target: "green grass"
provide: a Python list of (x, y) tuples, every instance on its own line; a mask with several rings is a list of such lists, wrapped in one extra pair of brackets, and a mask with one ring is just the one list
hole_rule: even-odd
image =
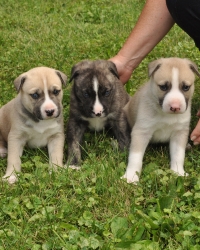
[[(0, 180), (0, 249), (18, 250), (37, 249), (47, 250), (52, 249), (130, 249), (134, 250), (141, 249), (181, 249), (195, 250), (200, 249), (200, 170), (199, 147), (193, 147), (191, 151), (186, 152), (185, 167), (190, 177), (183, 178), (173, 175), (169, 169), (169, 161), (168, 146), (149, 146), (144, 157), (144, 166), (139, 186), (129, 185), (120, 179), (126, 168), (128, 152), (122, 153), (112, 146), (112, 138), (103, 133), (91, 134), (87, 133), (84, 139), (83, 165), (81, 171), (61, 170), (57, 173), (48, 174), (48, 159), (46, 149), (25, 150), (22, 159), (22, 173), (17, 184), (11, 186)], [(0, 106), (6, 103), (16, 95), (13, 84), (14, 79), (21, 73), (34, 67), (43, 65), (61, 70), (69, 76), (73, 65), (83, 59), (108, 59), (117, 53), (134, 25), (145, 1), (141, 0), (124, 0), (120, 1), (108, 0), (73, 1), (51, 0), (46, 1), (32, 0), (1, 0), (0, 7), (1, 20), (0, 25), (0, 81), (1, 91)], [(199, 52), (195, 47), (193, 41), (181, 30), (176, 25), (169, 33), (143, 61), (134, 73), (126, 86), (132, 95), (139, 86), (147, 80), (147, 66), (149, 62), (157, 58), (174, 56), (190, 58), (200, 66)], [(196, 125), (197, 119), (195, 115), (199, 107), (199, 82), (197, 78), (192, 110), (191, 130)], [(64, 116), (66, 122), (68, 118), (70, 83), (64, 90)], [(0, 176), (4, 175), (6, 167), (6, 159), (0, 159)]]

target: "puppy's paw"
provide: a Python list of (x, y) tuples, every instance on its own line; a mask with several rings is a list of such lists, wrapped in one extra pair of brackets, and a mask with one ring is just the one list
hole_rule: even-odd
[(0, 148), (0, 156), (1, 158), (5, 158), (7, 155), (7, 149), (5, 148)]
[(3, 175), (3, 179), (2, 177), (3, 181), (6, 181), (10, 184), (15, 184), (13, 183), (17, 182), (18, 179), (16, 175), (11, 175), (9, 176), (5, 175), (4, 177)]
[(188, 151), (192, 150), (192, 145), (189, 143), (187, 143), (186, 147), (186, 151), (187, 149)]
[(134, 175), (127, 175), (126, 173), (120, 178), (122, 179), (126, 179), (127, 183), (134, 183), (132, 184), (137, 185), (139, 181), (139, 177), (136, 172)]
[(184, 171), (176, 171), (172, 170), (173, 172), (179, 176), (186, 176), (186, 177), (190, 175)]
[(80, 170), (82, 168), (80, 166), (74, 165), (69, 165), (68, 167), (75, 170)]

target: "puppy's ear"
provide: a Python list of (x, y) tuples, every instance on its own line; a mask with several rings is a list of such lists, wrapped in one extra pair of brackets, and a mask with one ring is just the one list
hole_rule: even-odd
[(79, 75), (79, 72), (77, 68), (78, 68), (77, 65), (74, 65), (71, 70), (71, 74), (70, 78), (69, 83), (76, 77)]
[(160, 68), (161, 64), (161, 59), (157, 59), (159, 60), (151, 61), (153, 62), (149, 63), (148, 68), (148, 76), (150, 77)]
[(18, 93), (20, 91), (26, 79), (26, 78), (25, 74), (21, 74), (21, 75), (17, 77), (14, 81), (14, 85)]
[(66, 86), (67, 78), (67, 77), (63, 72), (56, 70), (56, 74), (57, 74), (61, 81), (62, 85)]
[(109, 61), (109, 65), (110, 63), (109, 68), (110, 72), (119, 79), (119, 75), (115, 64), (113, 62)]
[(191, 70), (199, 77), (200, 77), (200, 71), (199, 73), (197, 65), (193, 62), (189, 60), (189, 65)]

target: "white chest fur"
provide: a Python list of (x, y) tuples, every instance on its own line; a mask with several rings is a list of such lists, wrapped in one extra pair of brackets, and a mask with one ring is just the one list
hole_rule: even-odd
[(23, 129), (27, 134), (27, 143), (29, 147), (42, 147), (46, 146), (50, 137), (60, 131), (61, 131), (61, 126), (56, 119), (50, 119), (48, 120), (42, 120), (37, 123), (36, 123), (32, 121), (28, 121)]
[(159, 115), (152, 120), (152, 125), (151, 123), (150, 129), (153, 133), (152, 137), (151, 142), (167, 142), (171, 139), (170, 138), (175, 131), (180, 131), (189, 128), (190, 116), (189, 114), (186, 114), (190, 112), (186, 112), (185, 114), (163, 114), (163, 116), (159, 116)]
[(109, 118), (105, 117), (100, 117), (90, 118), (82, 117), (82, 119), (89, 122), (89, 128), (92, 130), (99, 131), (103, 130), (103, 129), (105, 126), (107, 122), (107, 119)]

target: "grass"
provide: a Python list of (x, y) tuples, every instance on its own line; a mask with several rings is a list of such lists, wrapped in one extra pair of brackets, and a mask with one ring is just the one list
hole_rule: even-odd
[[(179, 249), (198, 250), (200, 243), (200, 170), (199, 147), (193, 147), (191, 151), (186, 152), (185, 167), (190, 177), (183, 178), (173, 175), (169, 169), (169, 161), (168, 146), (149, 146), (145, 155), (143, 172), (139, 186), (129, 185), (120, 179), (126, 168), (128, 152), (122, 153), (112, 146), (113, 139), (103, 133), (91, 134), (87, 133), (84, 139), (83, 165), (81, 171), (63, 170), (49, 175), (48, 170), (46, 149), (26, 149), (22, 157), (22, 173), (18, 183), (11, 186), (0, 180), (0, 250), (5, 249), (35, 250), (64, 249), (70, 250), (77, 249), (154, 249)], [(13, 84), (14, 79), (21, 73), (34, 67), (44, 65), (58, 69), (70, 76), (70, 71), (73, 65), (83, 59), (108, 59), (117, 53), (134, 25), (145, 1), (141, 0), (124, 0), (120, 1), (108, 0), (73, 1), (51, 0), (47, 1), (31, 0), (1, 0), (0, 7), (1, 22), (0, 45), (0, 81), (1, 91), (0, 106), (6, 103), (16, 95)], [(157, 58), (174, 56), (190, 58), (200, 66), (199, 52), (195, 47), (193, 41), (175, 25), (169, 33), (143, 61), (135, 71), (126, 87), (129, 93), (133, 94), (139, 85), (147, 80), (147, 66), (149, 62)], [(197, 78), (195, 94), (193, 99), (191, 129), (196, 125), (197, 119), (195, 115), (199, 107), (199, 81)], [(69, 95), (71, 86), (69, 83), (64, 90), (64, 117), (67, 122), (69, 108)], [(6, 167), (6, 159), (0, 159), (0, 175), (4, 175)]]

